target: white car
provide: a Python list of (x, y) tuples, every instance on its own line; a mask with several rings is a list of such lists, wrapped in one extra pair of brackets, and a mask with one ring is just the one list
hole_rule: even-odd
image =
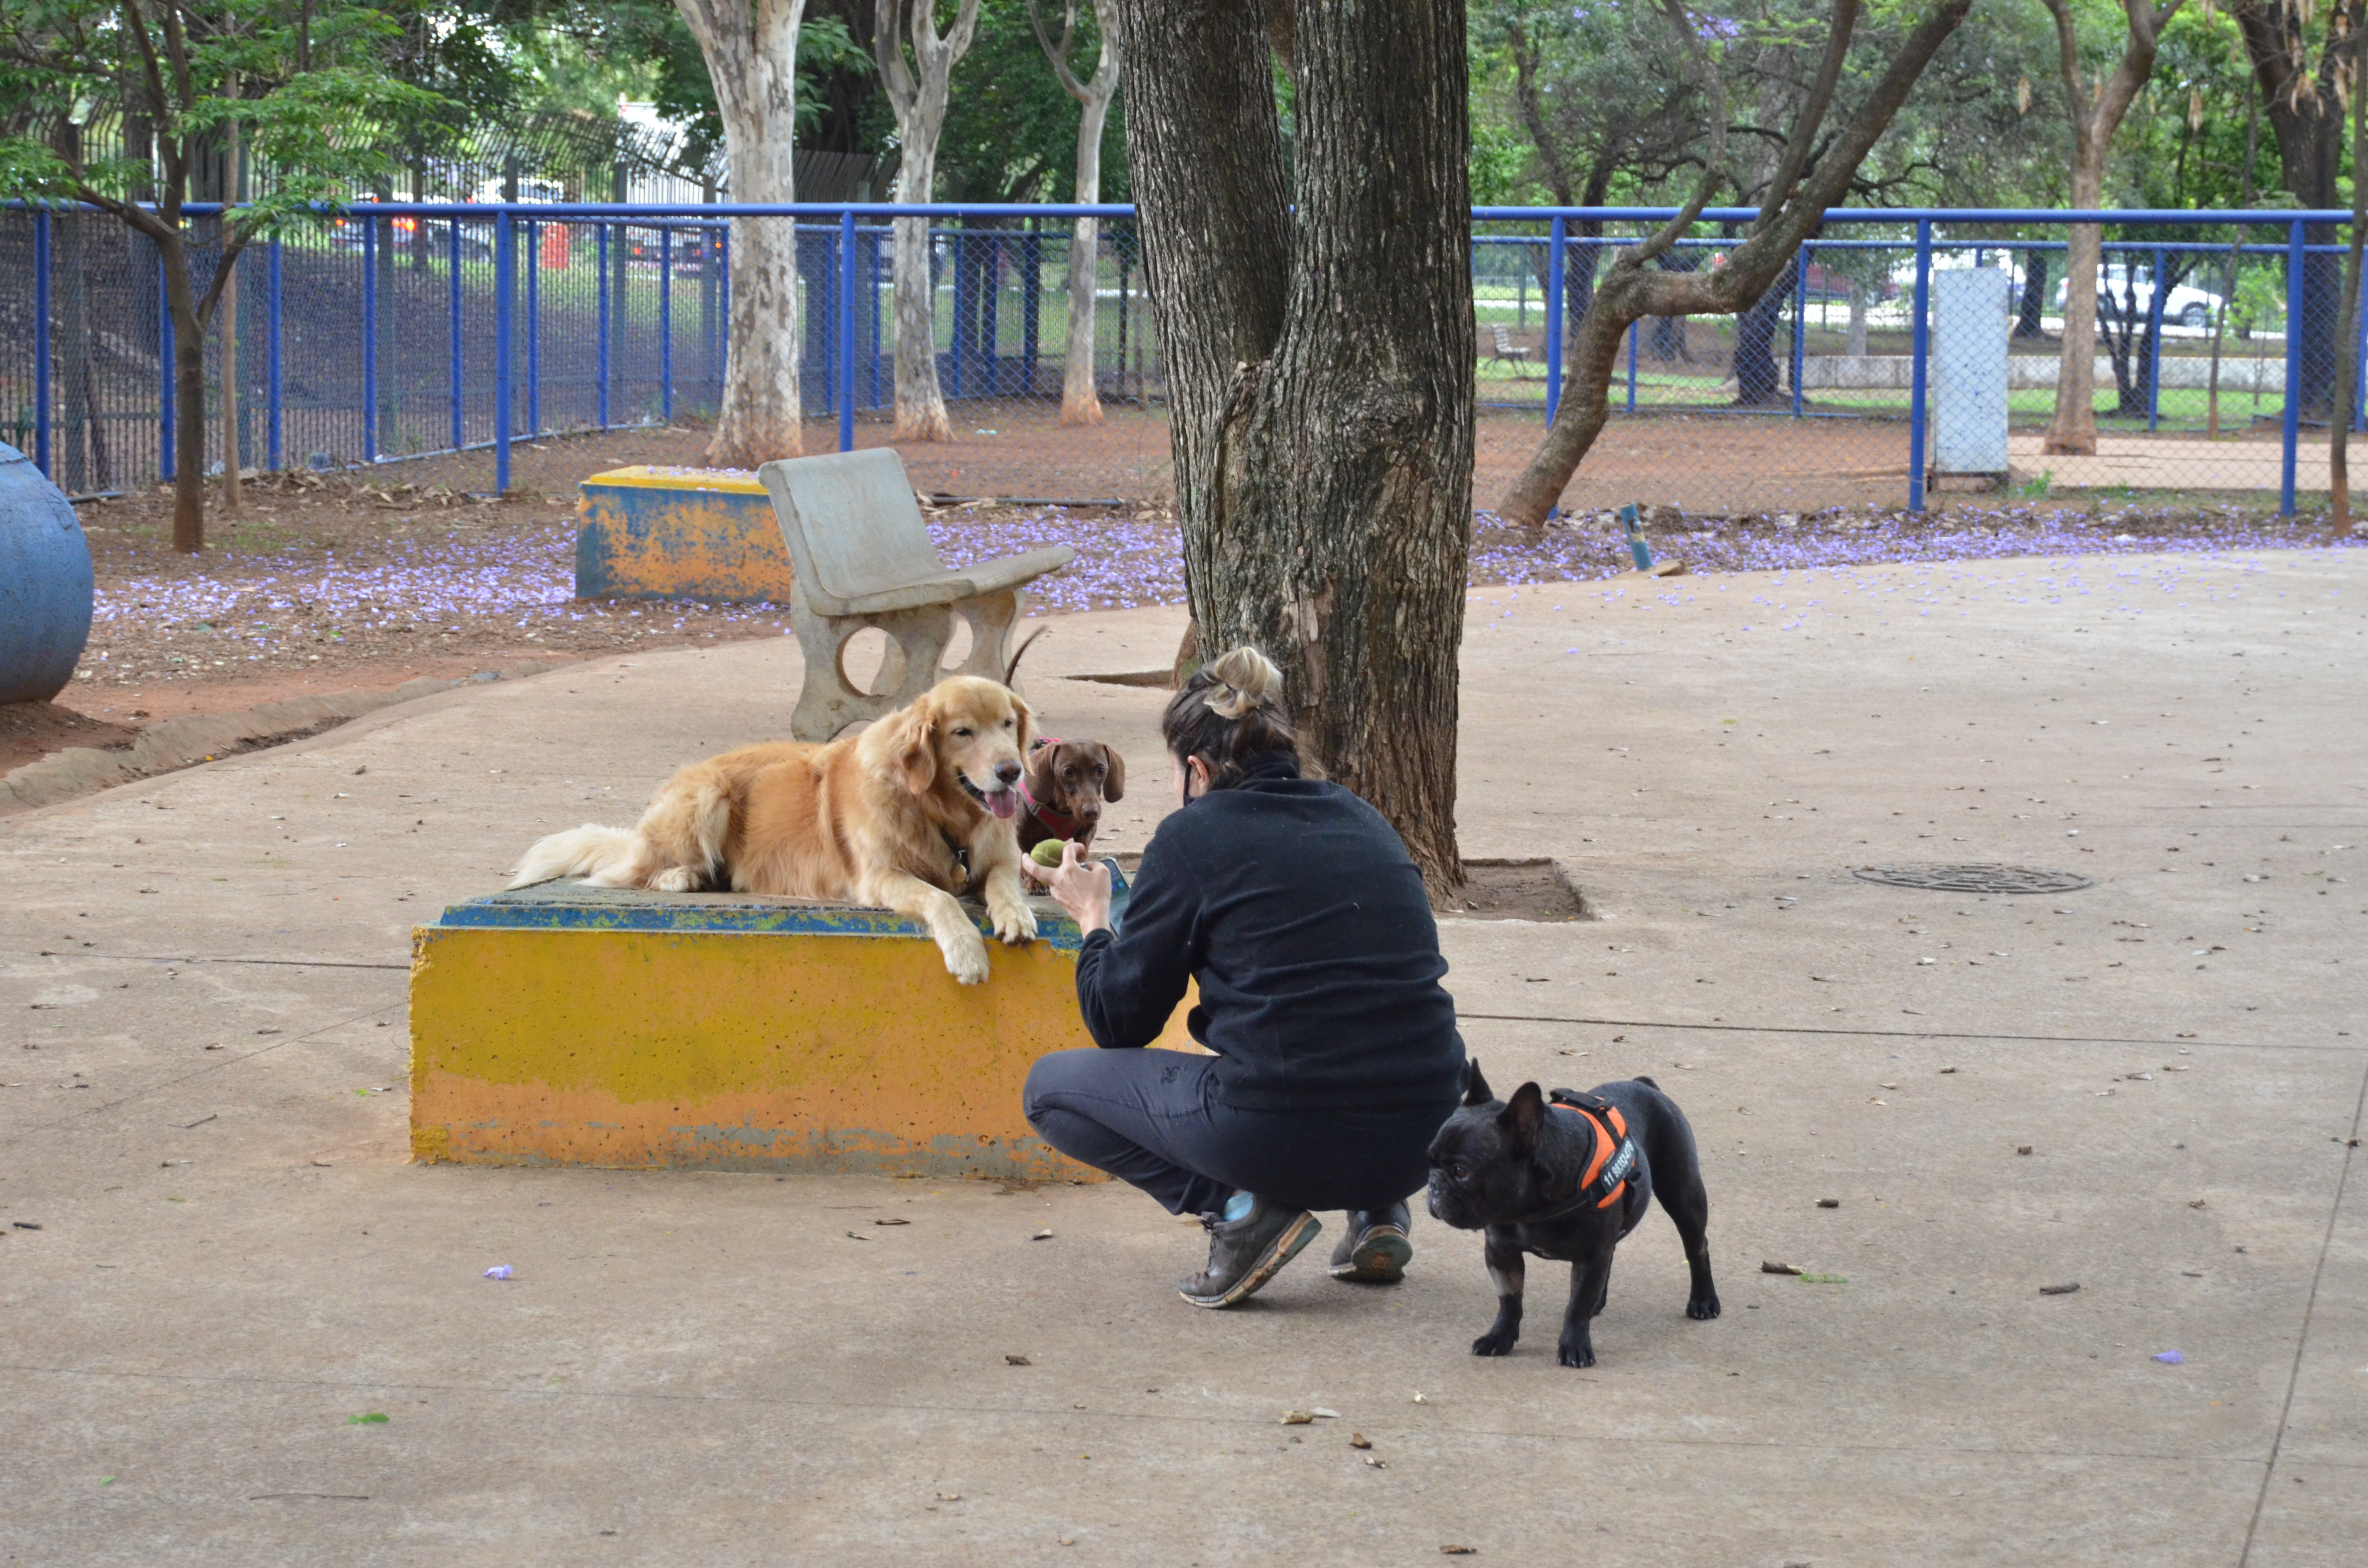
[[(2116, 319), (2125, 307), (2141, 320), (2153, 311), (2151, 267), (2143, 264), (2134, 267), (2117, 263), (2100, 267), (2098, 277), (2100, 317)], [(2220, 295), (2183, 283), (2173, 284), (2163, 302), (2164, 322), (2199, 330), (2210, 328), (2225, 303)], [(2067, 280), (2059, 281), (2055, 291), (2055, 309), (2060, 312), (2065, 305)]]

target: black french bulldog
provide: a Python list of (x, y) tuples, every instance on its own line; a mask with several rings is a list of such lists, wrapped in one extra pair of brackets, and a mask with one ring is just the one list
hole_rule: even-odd
[(1708, 1321), (1721, 1312), (1706, 1253), (1707, 1199), (1690, 1124), (1650, 1077), (1604, 1084), (1588, 1095), (1557, 1088), (1549, 1101), (1534, 1082), (1523, 1084), (1507, 1103), (1496, 1102), (1475, 1060), (1467, 1059), (1463, 1101), (1430, 1143), (1428, 1205), (1432, 1216), (1460, 1230), (1486, 1229), (1485, 1260), (1500, 1301), (1495, 1324), (1471, 1347), (1476, 1356), (1506, 1356), (1518, 1339), (1523, 1309), (1524, 1253), (1572, 1263), (1572, 1289), (1557, 1348), (1559, 1365), (1582, 1369), (1595, 1364), (1588, 1322), (1603, 1309), (1615, 1247), (1639, 1222), (1656, 1191), (1680, 1234), (1691, 1276), (1687, 1317)]

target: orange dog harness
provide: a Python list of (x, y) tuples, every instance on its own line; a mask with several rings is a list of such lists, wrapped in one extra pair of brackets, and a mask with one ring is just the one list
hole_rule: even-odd
[(1579, 1095), (1570, 1091), (1555, 1091), (1551, 1104), (1588, 1120), (1598, 1133), (1581, 1189), (1572, 1207), (1584, 1207), (1590, 1198), (1596, 1209), (1610, 1208), (1622, 1197), (1637, 1165), (1638, 1153), (1620, 1109), (1597, 1096)]

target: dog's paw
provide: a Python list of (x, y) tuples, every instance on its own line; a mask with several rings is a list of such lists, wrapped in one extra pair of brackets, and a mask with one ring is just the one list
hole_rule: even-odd
[(990, 967), (988, 956), (984, 944), (973, 934), (969, 942), (954, 944), (944, 952), (948, 971), (960, 984), (972, 985), (983, 983), (989, 978)]
[(668, 868), (653, 876), (648, 885), (655, 891), (672, 892), (700, 892), (702, 879), (693, 868), (677, 866)]
[(1509, 1354), (1517, 1341), (1517, 1334), (1492, 1331), (1473, 1341), (1472, 1354), (1484, 1357), (1502, 1357)]
[(1559, 1345), (1557, 1350), (1557, 1361), (1560, 1366), (1577, 1369), (1590, 1368), (1596, 1364), (1596, 1358), (1590, 1345), (1565, 1342)]
[(1721, 1316), (1721, 1303), (1714, 1294), (1704, 1298), (1689, 1301), (1686, 1311), (1689, 1319), (1696, 1321), (1709, 1321)]
[(1032, 941), (1039, 935), (1035, 915), (1022, 903), (1014, 902), (990, 912), (996, 936), (1008, 945), (1019, 945)]

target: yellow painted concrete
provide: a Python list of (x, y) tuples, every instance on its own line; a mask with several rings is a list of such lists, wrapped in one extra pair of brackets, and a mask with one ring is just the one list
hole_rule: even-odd
[(582, 482), (576, 562), (576, 597), (685, 597), (712, 602), (789, 602), (793, 571), (769, 498), (753, 474), (742, 472), (659, 468), (637, 465), (607, 472)]
[[(1043, 1051), (1092, 1045), (1076, 1007), (1074, 946), (988, 944), (994, 973), (983, 986), (957, 985), (932, 941), (911, 936), (441, 927), (417, 927), (411, 990), (413, 1153), (421, 1162), (581, 1165), (1099, 1179), (1040, 1142), (1020, 1115), (1020, 1088), (1030, 1065)], [(1188, 996), (1159, 1044), (1195, 1051), (1182, 1020), (1198, 997)]]

